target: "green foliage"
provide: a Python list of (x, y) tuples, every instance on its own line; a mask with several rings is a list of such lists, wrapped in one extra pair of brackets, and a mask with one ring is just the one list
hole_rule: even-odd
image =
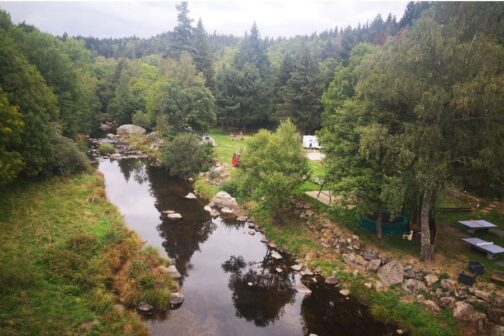
[(21, 141), (11, 147), (11, 150), (19, 153), (25, 163), (22, 172), (27, 175), (36, 175), (42, 172), (52, 152), (52, 147), (50, 141), (51, 136), (55, 133), (55, 122), (58, 116), (57, 99), (35, 67), (26, 60), (14, 42), (4, 31), (0, 30), (0, 67), (0, 86), (8, 97), (10, 106), (17, 106), (25, 126), (21, 134)]
[(232, 65), (223, 69), (216, 77), (216, 98), (218, 121), (221, 125), (239, 127), (264, 126), (269, 119), (268, 114), (270, 107), (270, 98), (272, 90), (269, 61), (265, 52), (265, 43), (260, 37), (256, 25), (254, 24), (249, 35), (246, 36), (235, 56)]
[[(202, 75), (198, 73), (192, 61), (191, 55), (183, 54), (179, 61), (167, 60), (163, 65), (164, 73), (157, 81), (148, 99), (147, 107), (151, 120), (156, 120), (158, 129), (165, 132), (168, 131), (173, 134), (190, 131), (205, 132), (215, 123), (215, 101), (213, 96), (209, 89), (205, 86), (205, 81)], [(166, 127), (163, 122), (165, 120)]]
[(136, 111), (133, 115), (132, 119), (133, 123), (134, 124), (142, 127), (147, 129), (151, 128), (152, 124), (152, 123), (148, 114), (141, 111)]
[(174, 30), (170, 37), (171, 39), (171, 45), (170, 56), (173, 56), (175, 58), (179, 58), (183, 52), (187, 52), (192, 54), (194, 50), (192, 43), (193, 29), (191, 25), (192, 19), (188, 15), (189, 13), (187, 0), (175, 5), (178, 12), (177, 17), (177, 25)]
[(17, 107), (10, 104), (7, 94), (0, 88), (0, 186), (13, 180), (17, 175), (23, 166), (23, 161), (21, 155), (15, 148), (21, 141), (21, 133), (24, 126), (20, 113)]
[(212, 147), (202, 143), (201, 139), (196, 135), (191, 133), (180, 133), (171, 140), (167, 141), (161, 150), (162, 160), (163, 164), (169, 168), (171, 174), (185, 179), (207, 168), (211, 161), (212, 157)]
[(324, 87), (321, 80), (318, 66), (312, 54), (307, 48), (303, 48), (293, 61), (289, 55), (285, 56), (282, 66), (283, 73), (280, 75), (286, 78), (280, 79), (286, 83), (278, 89), (278, 94), (276, 109), (276, 114), (278, 118), (290, 118), (303, 132), (303, 134), (311, 134), (320, 127), (320, 119), (322, 111), (322, 106), (321, 97)]
[(48, 161), (48, 167), (46, 170), (47, 173), (52, 173), (59, 175), (68, 176), (72, 174), (84, 172), (92, 170), (88, 159), (84, 153), (80, 151), (76, 144), (71, 140), (60, 135), (54, 135), (51, 139), (53, 150), (52, 155)]
[(98, 148), (99, 151), (101, 155), (109, 155), (115, 152), (115, 149), (113, 145), (109, 144), (101, 144)]
[(260, 207), (267, 209), (276, 215), (280, 212), (282, 207), (288, 204), (295, 196), (297, 188), (302, 184), (308, 173), (307, 160), (302, 149), (299, 135), (293, 123), (288, 121), (282, 123), (274, 133), (262, 129), (248, 141), (241, 157), (238, 177), (241, 184), (241, 192), (252, 197)]

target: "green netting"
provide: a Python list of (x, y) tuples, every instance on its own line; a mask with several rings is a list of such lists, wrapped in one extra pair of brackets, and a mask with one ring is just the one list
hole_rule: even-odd
[[(408, 220), (404, 216), (400, 215), (399, 217), (394, 220), (394, 222), (383, 222), (382, 226), (382, 230), (383, 234), (392, 235), (398, 234), (402, 234), (408, 232), (409, 230)], [(361, 217), (358, 221), (358, 225), (372, 232), (376, 232), (376, 224), (374, 220), (365, 217)]]

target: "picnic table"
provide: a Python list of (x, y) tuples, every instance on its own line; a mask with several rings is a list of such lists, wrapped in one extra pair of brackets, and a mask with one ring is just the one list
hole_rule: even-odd
[(487, 231), (491, 228), (495, 228), (497, 226), (496, 225), (484, 220), (466, 220), (464, 221), (459, 221), (460, 224), (464, 225), (467, 229), (468, 232), (472, 234), (476, 233), (476, 231)]
[(497, 256), (498, 254), (503, 253), (504, 253), (504, 248), (498, 245), (496, 245), (492, 242), (488, 242), (478, 238), (463, 238), (462, 240), (469, 244), (473, 249), (485, 252), (487, 254), (487, 258), (491, 260), (494, 260)]

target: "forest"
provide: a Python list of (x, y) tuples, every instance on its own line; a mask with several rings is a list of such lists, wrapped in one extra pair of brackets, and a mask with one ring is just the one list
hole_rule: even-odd
[(410, 2), (402, 18), (378, 16), (368, 23), (354, 27), (337, 27), (318, 33), (290, 38), (263, 38), (255, 22), (244, 36), (239, 37), (207, 33), (200, 18), (195, 24), (186, 1), (177, 5), (177, 25), (173, 30), (150, 38), (97, 39), (92, 37), (51, 36), (25, 23), (14, 25), (5, 11), (0, 12), (0, 98), (2, 118), (0, 184), (4, 185), (23, 177), (58, 174), (65, 175), (88, 169), (88, 162), (79, 149), (85, 137), (106, 121), (115, 125), (133, 123), (151, 130), (157, 130), (170, 141), (179, 134), (190, 132), (202, 134), (214, 126), (244, 132), (265, 128), (273, 129), (283, 120), (290, 119), (301, 134), (318, 134), (324, 146), (327, 180), (332, 190), (350, 200), (359, 199), (359, 208), (366, 213), (409, 212), (413, 221), (422, 225), (422, 259), (431, 260), (434, 239), (436, 195), (451, 184), (478, 194), (502, 196), (504, 176), (503, 132), (504, 48), (503, 4), (499, 3), (448, 3)]

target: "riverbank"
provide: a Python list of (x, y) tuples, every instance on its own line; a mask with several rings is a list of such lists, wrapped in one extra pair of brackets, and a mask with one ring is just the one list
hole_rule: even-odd
[[(242, 200), (241, 204), (264, 230), (268, 238), (278, 246), (280, 250), (291, 254), (297, 258), (302, 265), (327, 277), (334, 273), (343, 287), (370, 307), (377, 320), (397, 324), (411, 335), (481, 335), (485, 334), (500, 335), (503, 330), (499, 323), (502, 315), (501, 302), (498, 296), (493, 295), (490, 287), (480, 284), (475, 288), (468, 288), (457, 283), (454, 273), (449, 274), (443, 267), (434, 269), (421, 265), (412, 254), (399, 252), (396, 245), (389, 248), (382, 243), (367, 235), (360, 237), (355, 233), (354, 219), (336, 212), (307, 197), (297, 200), (302, 205), (290, 213), (286, 214), (282, 224), (275, 223), (267, 214), (262, 213), (246, 200)], [(208, 172), (200, 175), (196, 180), (195, 187), (201, 196), (210, 199), (233, 173), (233, 169), (227, 161), (222, 162)], [(245, 142), (235, 142), (227, 138), (222, 147), (217, 136), (216, 156), (220, 159), (229, 158), (229, 154), (243, 146)], [(385, 271), (394, 265), (400, 270), (396, 273), (401, 278), (388, 285), (381, 282)], [(375, 258), (363, 259), (369, 250), (373, 251)], [(224, 134), (217, 134), (222, 138)]]
[(156, 250), (144, 247), (137, 235), (126, 227), (120, 212), (105, 199), (103, 179), (98, 173), (78, 175), (66, 178), (58, 177), (36, 180), (21, 181), (6, 188), (0, 200), (0, 219), (2, 247), (0, 251), (0, 334), (13, 335), (59, 334), (95, 334), (148, 335), (148, 330), (136, 313), (127, 307), (166, 309), (170, 302), (170, 292), (177, 287), (165, 272), (168, 262), (160, 258)]

